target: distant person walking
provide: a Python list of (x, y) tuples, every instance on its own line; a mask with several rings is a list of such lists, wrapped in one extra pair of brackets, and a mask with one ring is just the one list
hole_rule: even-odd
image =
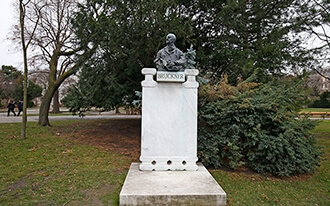
[(21, 100), (19, 100), (18, 105), (18, 113), (17, 115), (18, 117), (23, 110), (23, 101)]
[(10, 99), (10, 101), (7, 106), (8, 110), (8, 112), (7, 116), (10, 116), (10, 112), (11, 110), (14, 114), (15, 117), (16, 115), (15, 111), (14, 113), (15, 104), (12, 99), (11, 101)]

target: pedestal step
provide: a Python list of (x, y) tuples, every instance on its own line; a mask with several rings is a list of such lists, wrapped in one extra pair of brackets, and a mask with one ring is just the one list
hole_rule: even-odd
[(202, 164), (198, 164), (198, 171), (143, 171), (139, 170), (139, 163), (132, 163), (121, 191), (120, 194), (120, 206), (155, 205), (192, 205), (219, 206), (226, 205), (226, 194), (224, 191)]

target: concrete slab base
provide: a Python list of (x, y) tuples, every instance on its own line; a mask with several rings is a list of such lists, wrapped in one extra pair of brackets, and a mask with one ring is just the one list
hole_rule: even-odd
[(120, 198), (119, 202), (121, 206), (160, 205), (188, 205), (219, 206), (226, 205), (226, 194), (224, 191), (202, 164), (198, 164), (198, 171), (143, 171), (139, 170), (139, 163), (132, 163), (121, 191), (120, 194)]

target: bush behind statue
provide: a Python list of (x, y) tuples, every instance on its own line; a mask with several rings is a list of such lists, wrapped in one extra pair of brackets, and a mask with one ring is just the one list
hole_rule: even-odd
[(319, 148), (316, 144), (316, 140), (308, 131), (315, 127), (316, 122), (306, 119), (296, 119), (298, 110), (305, 99), (297, 83), (293, 84), (288, 82), (260, 84), (245, 82), (241, 82), (235, 87), (228, 84), (225, 76), (218, 86), (212, 87), (210, 85), (202, 86), (200, 94), (200, 112), (199, 117), (200, 125), (198, 141), (198, 149), (199, 157), (206, 166), (218, 168), (224, 165), (228, 166), (234, 169), (243, 165), (252, 169), (257, 172), (267, 172), (281, 176), (286, 176), (310, 172), (316, 169), (319, 164), (321, 154)]
[(327, 99), (330, 99), (330, 92), (328, 91), (326, 91), (319, 95), (319, 99), (312, 102), (312, 105), (311, 103), (310, 107), (315, 108), (330, 108), (330, 101)]

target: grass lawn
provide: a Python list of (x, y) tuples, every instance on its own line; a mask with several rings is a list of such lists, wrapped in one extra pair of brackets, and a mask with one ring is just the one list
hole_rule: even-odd
[(330, 108), (305, 108), (300, 111), (302, 112), (306, 112), (304, 113), (311, 112), (330, 112)]
[[(27, 136), (26, 140), (19, 139), (20, 133), (20, 123), (7, 124), (0, 124), (0, 205), (105, 205), (117, 205), (120, 191), (130, 164), (133, 160), (131, 157), (80, 142), (74, 141), (63, 134), (59, 135), (55, 132), (57, 128), (70, 128), (70, 124), (92, 124), (92, 121), (53, 121), (53, 127), (40, 127), (33, 123), (28, 123)], [(261, 175), (246, 171), (210, 170), (212, 174), (226, 192), (228, 205), (305, 205), (322, 206), (330, 205), (330, 121), (323, 121), (313, 132), (318, 138), (319, 144), (323, 146), (324, 157), (320, 167), (312, 174), (286, 178), (279, 178), (267, 175)]]
[[(59, 138), (52, 128), (36, 126), (36, 123), (28, 123), (27, 136), (26, 140), (19, 139), (20, 129), (20, 124), (0, 124), (0, 205), (103, 205), (118, 205), (118, 196), (125, 178), (131, 159), (125, 156), (107, 151), (83, 144), (75, 143), (65, 138)], [(65, 121), (53, 121), (53, 127), (55, 128), (71, 122)]]

